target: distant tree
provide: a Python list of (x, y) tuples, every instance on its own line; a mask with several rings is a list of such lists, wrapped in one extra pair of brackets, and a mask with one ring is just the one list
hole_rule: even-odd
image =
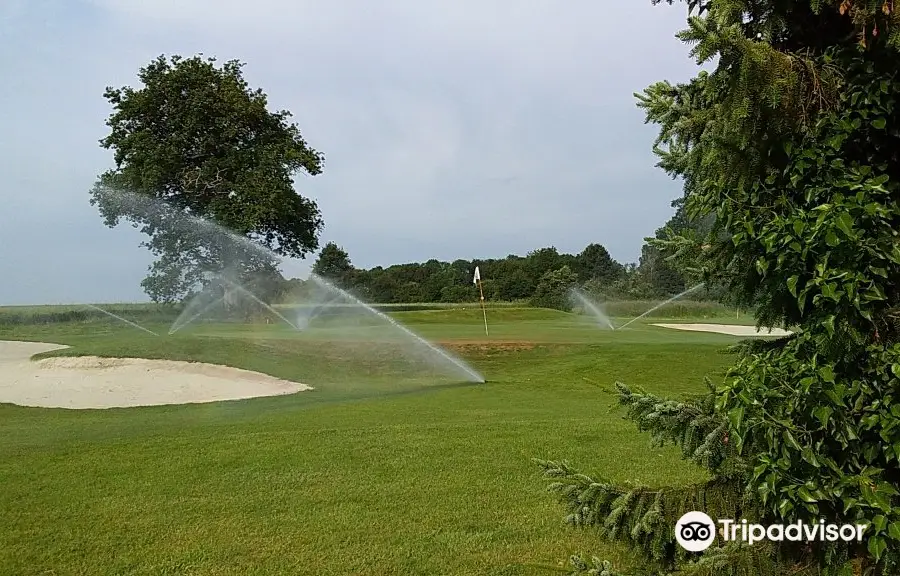
[(530, 276), (534, 279), (535, 283), (546, 273), (560, 268), (563, 264), (560, 260), (560, 255), (557, 249), (553, 246), (545, 248), (538, 249), (528, 253), (525, 259), (525, 269)]
[(640, 280), (645, 284), (648, 297), (663, 297), (675, 295), (685, 290), (685, 280), (683, 276), (658, 248), (650, 244), (644, 244), (638, 267), (641, 276)]
[(584, 282), (588, 280), (595, 279), (604, 282), (610, 282), (620, 277), (623, 271), (622, 265), (615, 261), (611, 256), (605, 247), (599, 244), (593, 243), (585, 248), (576, 258), (576, 270), (579, 276), (579, 281)]
[(441, 302), (454, 303), (473, 302), (478, 299), (477, 289), (470, 285), (469, 286), (461, 285), (452, 285), (444, 288), (441, 293)]
[(571, 307), (569, 291), (577, 282), (578, 277), (567, 265), (558, 269), (548, 272), (541, 277), (531, 301), (531, 305), (537, 307), (558, 309), (568, 311)]
[[(266, 96), (260, 89), (252, 90), (242, 76), (242, 63), (233, 60), (219, 67), (214, 58), (159, 57), (138, 72), (142, 87), (107, 88), (104, 95), (114, 109), (107, 122), (112, 132), (100, 142), (103, 148), (114, 150), (116, 168), (103, 173), (91, 193), (91, 205), (96, 205), (108, 226), (114, 226), (124, 217), (150, 237), (144, 244), (157, 258), (142, 286), (155, 301), (174, 301), (188, 294), (206, 271), (222, 269), (230, 256), (209, 243), (209, 239), (173, 231), (166, 218), (117, 200), (109, 191), (123, 191), (168, 202), (177, 212), (211, 220), (285, 257), (302, 257), (316, 249), (323, 222), (315, 201), (300, 196), (293, 187), (293, 177), (299, 170), (313, 176), (322, 171), (323, 156), (307, 145), (287, 111), (269, 112)], [(249, 274), (275, 266), (269, 258), (252, 258), (240, 273)]]
[(328, 242), (322, 249), (312, 267), (312, 272), (325, 279), (341, 285), (345, 283), (353, 269), (348, 253), (334, 242)]
[(506, 301), (512, 301), (524, 299), (530, 297), (533, 293), (536, 287), (536, 283), (520, 266), (512, 270), (509, 274), (495, 278), (497, 292), (495, 299)]
[(386, 270), (382, 270), (373, 275), (371, 283), (369, 287), (369, 292), (371, 301), (379, 303), (392, 303), (397, 302), (397, 295), (400, 290), (400, 284), (395, 277)]

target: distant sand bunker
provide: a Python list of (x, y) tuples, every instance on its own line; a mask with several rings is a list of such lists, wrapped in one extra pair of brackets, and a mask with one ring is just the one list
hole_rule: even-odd
[(0, 341), (0, 402), (27, 406), (81, 409), (200, 403), (290, 394), (312, 389), (307, 385), (280, 379), (264, 374), (217, 365), (203, 363), (125, 358), (75, 357), (56, 357), (35, 361), (30, 360), (31, 355), (66, 347), (55, 344), (28, 342)]
[(734, 325), (712, 324), (668, 324), (660, 323), (652, 325), (661, 327), (682, 330), (706, 332), (710, 332), (738, 336), (775, 336), (780, 337), (792, 334), (792, 332), (776, 328), (769, 330), (757, 330), (755, 326)]

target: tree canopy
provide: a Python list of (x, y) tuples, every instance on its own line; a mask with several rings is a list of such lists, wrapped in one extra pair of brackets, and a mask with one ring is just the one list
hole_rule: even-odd
[(107, 122), (111, 132), (100, 144), (114, 151), (115, 168), (101, 174), (91, 194), (91, 203), (97, 206), (110, 227), (123, 218), (132, 222), (151, 238), (145, 244), (157, 258), (143, 286), (155, 301), (173, 301), (187, 294), (205, 269), (220, 268), (236, 258), (252, 269), (273, 268), (257, 251), (251, 263), (209, 245), (216, 234), (193, 235), (171, 230), (171, 218), (160, 218), (160, 210), (147, 210), (148, 203), (122, 202), (118, 195), (123, 193), (164, 202), (176, 213), (209, 220), (282, 256), (303, 257), (318, 247), (318, 235), (324, 223), (315, 202), (295, 192), (293, 177), (300, 171), (312, 176), (322, 172), (323, 156), (307, 144), (287, 111), (268, 111), (266, 94), (260, 89), (251, 89), (242, 74), (243, 63), (232, 60), (219, 67), (214, 58), (175, 56), (160, 56), (138, 72), (141, 87), (106, 88), (104, 96), (114, 109)]
[[(553, 246), (533, 250), (524, 255), (511, 254), (503, 258), (479, 258), (446, 262), (434, 259), (367, 269), (354, 266), (347, 251), (336, 243), (330, 242), (322, 248), (312, 268), (313, 272), (373, 303), (403, 303), (458, 302), (477, 301), (480, 293), (471, 281), (475, 266), (481, 269), (485, 298), (494, 301), (544, 302), (539, 306), (565, 307), (563, 299), (539, 296), (547, 291), (547, 286), (538, 286), (547, 274), (567, 267), (566, 278), (574, 273), (574, 283), (590, 296), (599, 300), (666, 299), (682, 291), (684, 283), (678, 271), (661, 256), (657, 259), (637, 266), (617, 262), (601, 244), (593, 243), (577, 254), (562, 253)], [(691, 296), (710, 300), (710, 293), (698, 292)], [(284, 292), (284, 298), (290, 298), (295, 286)], [(658, 271), (665, 267), (665, 274)]]
[(328, 242), (323, 248), (312, 267), (312, 272), (319, 276), (328, 280), (342, 284), (348, 279), (348, 275), (352, 272), (353, 268), (348, 253), (334, 242)]
[[(900, 177), (897, 160), (900, 28), (891, 1), (765, 0), (689, 0), (688, 28), (679, 37), (691, 44), (698, 63), (715, 62), (715, 68), (683, 84), (656, 83), (637, 97), (649, 120), (661, 128), (655, 149), (663, 169), (684, 181), (686, 215), (710, 223), (709, 229), (668, 230), (654, 244), (708, 281), (727, 288), (732, 297), (754, 311), (759, 325), (792, 327), (792, 337), (743, 345), (723, 382), (697, 398), (669, 400), (618, 384), (618, 400), (641, 431), (650, 431), (656, 441), (680, 444), (683, 455), (705, 469), (711, 479), (691, 486), (623, 486), (583, 475), (563, 463), (542, 463), (570, 510), (571, 523), (600, 526), (602, 535), (628, 543), (644, 556), (639, 574), (796, 575), (896, 574), (900, 568), (900, 407), (893, 397), (900, 388), (900, 242)], [(689, 553), (674, 544), (675, 521), (688, 510), (704, 510), (713, 518), (745, 519), (763, 524), (816, 523), (865, 524), (863, 541), (759, 542), (751, 546), (718, 540), (702, 554)], [(618, 574), (607, 561), (574, 559), (574, 573)]]

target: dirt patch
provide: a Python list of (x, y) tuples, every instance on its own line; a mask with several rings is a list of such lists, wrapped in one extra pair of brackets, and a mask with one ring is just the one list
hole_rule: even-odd
[(66, 347), (54, 344), (0, 341), (0, 402), (31, 406), (82, 409), (200, 403), (289, 394), (312, 389), (306, 385), (276, 378), (265, 374), (223, 366), (203, 363), (130, 358), (72, 357), (53, 357), (31, 362), (31, 355)]
[(534, 342), (524, 341), (503, 341), (481, 340), (453, 340), (437, 342), (441, 347), (458, 351), (471, 351), (475, 350), (485, 352), (503, 351), (508, 352), (534, 349), (538, 344)]

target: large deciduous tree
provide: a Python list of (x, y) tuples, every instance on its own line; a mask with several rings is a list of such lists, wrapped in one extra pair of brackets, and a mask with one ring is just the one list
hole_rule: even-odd
[[(755, 314), (760, 327), (787, 326), (795, 331), (787, 338), (744, 345), (722, 384), (697, 398), (672, 402), (619, 385), (619, 401), (640, 430), (651, 431), (656, 441), (680, 444), (683, 455), (708, 471), (709, 480), (688, 486), (625, 486), (582, 475), (563, 463), (543, 463), (570, 509), (572, 523), (599, 526), (602, 535), (632, 545), (644, 558), (633, 574), (725, 575), (885, 575), (900, 573), (900, 395), (900, 93), (898, 16), (891, 0), (690, 0), (689, 28), (680, 34), (700, 63), (714, 62), (714, 71), (702, 72), (686, 84), (657, 83), (640, 95), (640, 104), (661, 130), (656, 147), (662, 169), (685, 180), (685, 208), (693, 218), (715, 217), (710, 231), (675, 234), (656, 243), (677, 260), (685, 260), (709, 282), (724, 286)], [(675, 545), (674, 526), (681, 514), (693, 509), (705, 510), (713, 519), (744, 519), (762, 524), (819, 523), (866, 524), (863, 541), (758, 542), (750, 546), (718, 539), (703, 553), (690, 553)], [(606, 561), (574, 559), (576, 573), (617, 574)]]
[[(107, 122), (111, 132), (100, 144), (114, 151), (115, 168), (102, 174), (91, 193), (91, 203), (98, 207), (108, 226), (115, 226), (122, 218), (130, 221), (151, 238), (143, 244), (157, 257), (142, 285), (155, 301), (174, 301), (187, 295), (207, 271), (218, 271), (227, 266), (237, 267), (241, 276), (261, 270), (270, 275), (275, 265), (274, 256), (301, 257), (316, 249), (323, 222), (315, 202), (295, 192), (293, 177), (300, 171), (312, 176), (322, 172), (323, 156), (306, 144), (288, 111), (269, 111), (266, 96), (260, 89), (251, 89), (242, 74), (242, 62), (230, 61), (218, 67), (214, 58), (161, 56), (139, 70), (140, 87), (107, 88), (104, 95), (114, 109)], [(257, 250), (243, 242), (215, 232), (194, 217), (213, 222), (267, 250)], [(162, 202), (169, 208), (165, 211), (147, 200)], [(141, 202), (123, 201), (123, 197), (140, 198)]]

